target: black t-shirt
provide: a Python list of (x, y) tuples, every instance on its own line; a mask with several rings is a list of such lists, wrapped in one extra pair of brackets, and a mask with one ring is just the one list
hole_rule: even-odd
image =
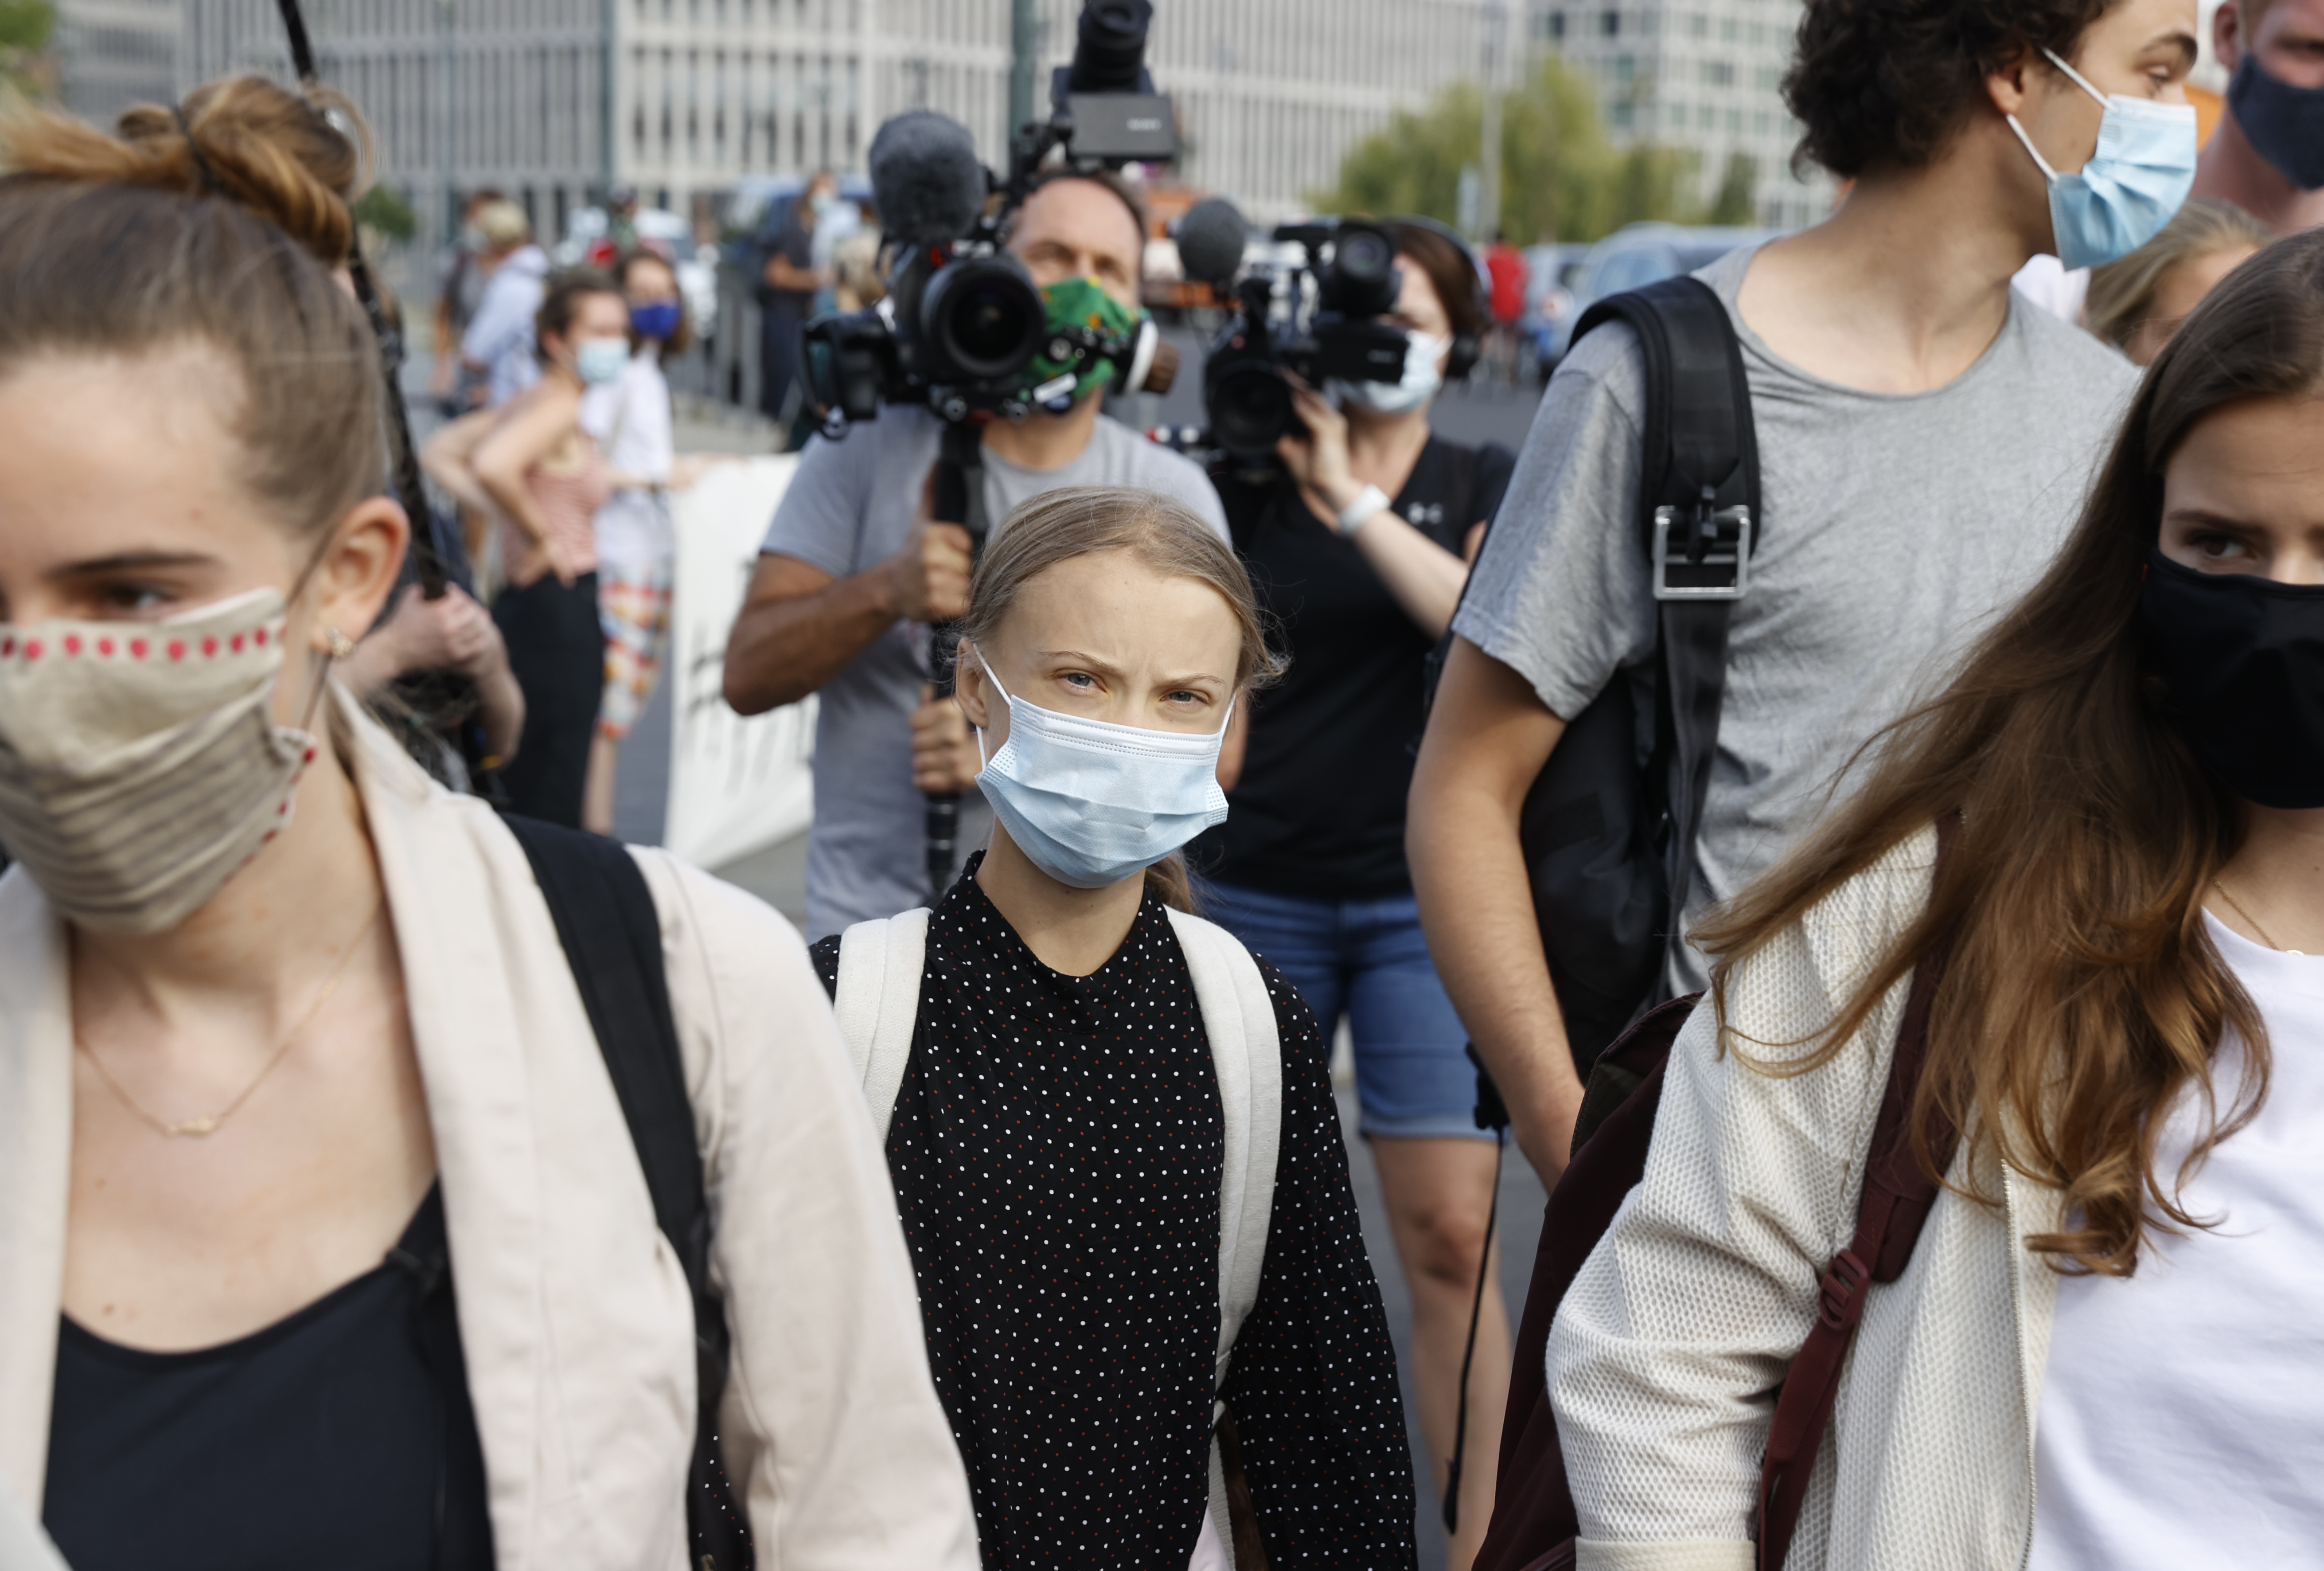
[(767, 282), (762, 273), (766, 263), (779, 254), (793, 267), (804, 270), (812, 266), (814, 225), (794, 202), (787, 204), (779, 223), (765, 239), (757, 291), (761, 309), (803, 319), (813, 307), (816, 291), (779, 289)]
[[(1400, 607), (1353, 543), (1311, 513), (1288, 480), (1259, 491), (1230, 477), (1219, 481), (1238, 547), (1290, 665), (1282, 683), (1254, 697), (1248, 751), (1227, 822), (1195, 843), (1195, 868), (1218, 882), (1281, 893), (1330, 899), (1379, 898), (1410, 890), (1403, 846), (1406, 795), (1424, 715), (1424, 667), (1434, 642)], [(1496, 443), (1471, 451), (1432, 436), (1394, 504), (1398, 515), (1456, 554), (1471, 527), (1493, 516), (1508, 482), (1516, 455)]]
[(60, 1316), (43, 1511), (46, 1528), (72, 1566), (83, 1571), (137, 1571), (161, 1565), (189, 1571), (489, 1571), (493, 1558), (484, 1469), (460, 1346), (440, 1189), (432, 1188), (386, 1261), (275, 1324), (235, 1342), (195, 1351), (161, 1354), (114, 1345)]

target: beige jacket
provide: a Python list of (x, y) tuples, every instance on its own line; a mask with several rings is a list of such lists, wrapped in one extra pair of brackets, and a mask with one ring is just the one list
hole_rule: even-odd
[[(1563, 1302), (1548, 1344), (1547, 1377), (1582, 1532), (1581, 1571), (1748, 1571), (1750, 1517), (1775, 1392), (1812, 1319), (1821, 1269), (1851, 1239), (1870, 1140), (1908, 985), (1901, 981), (1834, 1061), (1804, 1076), (1771, 1077), (1715, 1053), (1713, 1011), (1698, 1008), (1673, 1048), (1646, 1173)], [(1991, 1571), (2023, 1566), (2033, 1529), (2034, 1416), (2043, 1381), (2057, 1278), (2021, 1241), (2058, 1225), (2057, 1197), (1987, 1160), (1978, 1178), (2007, 1201), (1998, 1211), (1942, 1193), (1903, 1278), (1871, 1290), (1787, 1563), (1794, 1571)], [(1810, 1038), (1925, 904), (1935, 840), (1930, 831), (1898, 846), (1738, 970), (1729, 994), (1732, 1026), (1764, 1044)], [(1760, 1059), (1802, 1056), (1808, 1047), (1764, 1046)]]
[[(678, 1571), (687, 1565), (683, 1502), (696, 1403), (691, 1308), (681, 1268), (658, 1229), (632, 1144), (550, 919), (521, 847), (483, 802), (443, 792), (348, 705), (342, 725), (385, 883), (438, 1158), (456, 1287), (457, 1317), (485, 1465), (497, 1562), (503, 1571)], [(760, 1563), (768, 1571), (973, 1571), (977, 1560), (967, 1481), (928, 1374), (916, 1294), (886, 1169), (824, 993), (796, 930), (756, 900), (654, 851), (638, 851), (664, 930), (664, 955), (716, 1231), (713, 1270), (724, 1296), (734, 1350), (722, 1418), (724, 1455), (747, 1502)], [(64, 928), (20, 868), (0, 880), (0, 1486), (42, 1500), (65, 1252), (73, 1086)]]

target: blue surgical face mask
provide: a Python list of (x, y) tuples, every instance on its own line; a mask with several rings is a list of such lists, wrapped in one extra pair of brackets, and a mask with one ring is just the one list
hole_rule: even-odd
[(1072, 888), (1107, 888), (1160, 861), (1229, 815), (1227, 802), (1215, 774), (1225, 731), (1193, 735), (1105, 723), (1048, 710), (1009, 695), (988, 663), (983, 668), (1009, 706), (1010, 736), (997, 752), (985, 758), (983, 733), (977, 734), (983, 768), (975, 780), (1012, 841), (1044, 873)]
[(2246, 51), (2230, 84), (2227, 100), (2239, 129), (2255, 150), (2289, 180), (2303, 191), (2324, 188), (2324, 87), (2310, 88), (2285, 83), (2261, 69), (2255, 53)]
[(632, 330), (642, 337), (658, 340), (670, 338), (677, 331), (680, 322), (679, 303), (671, 300), (632, 306), (630, 315)]
[(2103, 264), (2129, 254), (2157, 235), (2184, 202), (2192, 184), (2198, 152), (2195, 108), (2101, 93), (2054, 51), (2043, 51), (2074, 83), (2102, 103), (2103, 112), (2096, 150), (2080, 171), (2063, 174), (2051, 168), (2014, 115), (2007, 121), (2047, 180), (2056, 254), (2068, 270)]
[(631, 353), (627, 340), (620, 338), (595, 338), (580, 342), (576, 350), (576, 372), (584, 384), (595, 385), (617, 381), (629, 363)]

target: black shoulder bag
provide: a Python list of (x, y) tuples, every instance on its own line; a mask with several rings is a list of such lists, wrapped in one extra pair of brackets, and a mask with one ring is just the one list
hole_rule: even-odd
[[(1576, 326), (1576, 338), (1608, 320), (1630, 325), (1644, 352), (1646, 388), (1637, 527), (1650, 565), (1658, 615), (1657, 649), (1641, 684), (1625, 669), (1567, 728), (1523, 802), (1519, 829), (1541, 937), (1576, 1065), (1585, 1078), (1595, 1058), (1663, 993), (1665, 953), (1686, 902), (1723, 698), (1729, 615), (1745, 592), (1760, 518), (1758, 458), (1741, 350), (1726, 308), (1712, 290), (1692, 277), (1673, 278), (1595, 303)], [(1652, 704), (1652, 751), (1641, 765), (1640, 698)]]
[(747, 1522), (724, 1469), (718, 1446), (718, 1408), (728, 1369), (730, 1340), (722, 1302), (709, 1280), (711, 1226), (694, 1123), (665, 976), (660, 925), (650, 888), (628, 850), (614, 841), (514, 815), (503, 819), (520, 841), (541, 888), (619, 1100), (650, 1191), (658, 1224), (683, 1265), (695, 1310), (699, 1411), (687, 1498), (689, 1571), (753, 1571), (754, 1556)]

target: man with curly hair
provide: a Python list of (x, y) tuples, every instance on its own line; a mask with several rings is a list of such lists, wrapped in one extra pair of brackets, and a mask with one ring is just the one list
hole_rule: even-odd
[[(1901, 709), (2051, 563), (2130, 388), (2130, 368), (2093, 339), (2014, 296), (2008, 281), (2034, 254), (2058, 252), (2077, 266), (2177, 207), (2194, 161), (2194, 133), (2182, 83), (2196, 57), (2196, 0), (1807, 0), (1784, 96), (1803, 130), (1798, 155), (1853, 183), (1844, 204), (1818, 226), (1720, 260), (1698, 274), (1724, 301), (1742, 342), (1762, 467), (1762, 507), (1748, 593), (1734, 605), (1715, 758), (1680, 932), (1774, 861), (1821, 806), (1852, 752)], [(1508, 1099), (1519, 1143), (1546, 1179), (1563, 1170), (1582, 1091), (1536, 923), (1518, 826), (1524, 797), (1571, 722), (1613, 681), (1652, 680), (1658, 623), (1649, 566), (1636, 527), (1646, 371), (1635, 336), (1615, 324), (1584, 337), (1556, 371), (1470, 586), (1416, 773), (1408, 831), (1411, 864), (1432, 950), (1467, 1029)], [(2073, 178), (2096, 157), (2102, 119), (2143, 121), (2165, 174), (2139, 214), (2091, 209), (2100, 182)], [(1674, 939), (1665, 981), (1674, 993), (1703, 985), (1702, 956)]]

